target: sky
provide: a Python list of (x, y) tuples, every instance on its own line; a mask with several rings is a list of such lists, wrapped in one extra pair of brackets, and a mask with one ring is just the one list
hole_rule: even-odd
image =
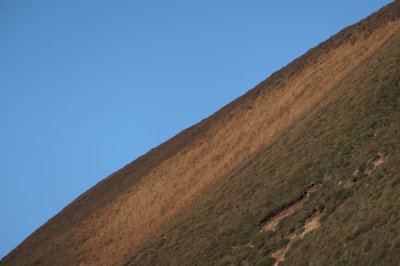
[(343, 28), (360, 20), (391, 1), (376, 0), (298, 1), (241, 1), (237, 0), (165, 1), (37, 0), (0, 0), (0, 258), (8, 253), (40, 226), (78, 196), (110, 174), (186, 128), (205, 118), (244, 93), (276, 71)]

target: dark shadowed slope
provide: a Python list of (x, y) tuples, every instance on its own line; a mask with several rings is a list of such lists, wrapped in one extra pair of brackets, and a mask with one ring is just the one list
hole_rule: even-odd
[[(197, 264), (274, 263), (271, 255), (279, 249), (285, 250), (282, 263), (295, 264), (331, 262), (336, 260), (351, 264), (362, 254), (369, 253), (368, 262), (394, 263), (399, 246), (399, 237), (393, 232), (399, 224), (393, 210), (399, 207), (393, 199), (399, 195), (398, 179), (399, 93), (399, 2), (395, 2), (357, 24), (346, 29), (310, 51), (215, 114), (183, 132), (104, 180), (80, 197), (34, 233), (1, 261), (0, 265), (68, 265), (163, 264)], [(304, 197), (311, 182), (315, 183), (316, 191), (306, 198), (300, 208), (279, 223), (276, 231), (260, 232), (261, 226), (280, 211)], [(318, 213), (322, 226), (298, 239), (308, 218)], [(319, 256), (315, 248), (323, 244), (327, 254)], [(387, 242), (377, 239), (377, 235), (387, 235)], [(374, 163), (378, 158), (385, 162), (374, 168)]]

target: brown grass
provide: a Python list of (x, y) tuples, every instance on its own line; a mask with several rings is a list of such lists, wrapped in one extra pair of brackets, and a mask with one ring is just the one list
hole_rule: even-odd
[[(299, 235), (306, 220), (316, 210), (321, 212), (321, 228), (303, 239), (294, 243), (289, 250), (282, 265), (306, 265), (307, 263), (333, 265), (339, 260), (341, 265), (356, 264), (361, 259), (365, 265), (372, 262), (379, 264), (383, 257), (387, 265), (397, 265), (389, 262), (399, 261), (398, 250), (399, 237), (393, 234), (400, 225), (397, 217), (399, 189), (399, 160), (400, 104), (399, 100), (400, 46), (400, 30), (370, 57), (363, 62), (330, 91), (324, 99), (300, 120), (280, 133), (278, 137), (249, 160), (241, 167), (207, 188), (182, 210), (167, 224), (163, 225), (159, 233), (132, 254), (126, 265), (262, 265), (272, 265), (274, 260), (266, 255), (288, 244), (287, 236), (294, 232)], [(260, 232), (260, 224), (303, 196), (306, 188), (315, 183), (318, 191), (308, 198), (301, 209), (281, 221), (276, 232)], [(375, 169), (370, 177), (360, 174), (364, 169), (372, 167), (379, 151), (386, 155), (387, 161), (383, 166)], [(351, 248), (352, 258), (340, 257)], [(354, 181), (353, 174), (359, 168), (358, 178)], [(350, 181), (352, 185), (348, 188), (344, 184)]]
[[(346, 45), (335, 50), (324, 58), (318, 60), (314, 67), (309, 68), (283, 88), (279, 90), (270, 91), (256, 99), (252, 103), (253, 109), (244, 111), (240, 109), (234, 110), (231, 116), (209, 131), (207, 135), (188, 146), (181, 152), (163, 163), (140, 181), (138, 185), (88, 219), (77, 230), (76, 235), (80, 236), (82, 231), (90, 233), (91, 239), (81, 245), (81, 250), (87, 250), (93, 247), (98, 247), (100, 253), (111, 259), (105, 262), (111, 264), (118, 257), (122, 259), (155, 232), (198, 193), (217, 179), (226, 175), (236, 166), (241, 164), (282, 130), (298, 118), (325, 95), (330, 88), (378, 47), (397, 29), (397, 25), (380, 30), (369, 39), (363, 40), (353, 45)], [(108, 246), (100, 246), (104, 238), (119, 239)], [(91, 258), (82, 258), (90, 263), (97, 263)], [(110, 212), (115, 214), (110, 218)], [(66, 241), (61, 237), (60, 242)]]
[(190, 202), (205, 188), (223, 177), (248, 160), (256, 152), (269, 143), (283, 130), (298, 120), (314, 106), (320, 102), (337, 83), (372, 54), (395, 32), (400, 28), (397, 20), (379, 28), (372, 34), (367, 36), (361, 31), (353, 42), (345, 42), (330, 50), (322, 52), (304, 67), (281, 79), (282, 82), (268, 84), (268, 80), (227, 109), (222, 110), (223, 114), (216, 113), (218, 123), (211, 123), (177, 149), (152, 164), (134, 182), (129, 180), (128, 176), (124, 176), (123, 189), (117, 188), (121, 185), (115, 177), (112, 182), (114, 194), (108, 201), (101, 200), (102, 194), (93, 194), (92, 202), (102, 201), (98, 206), (85, 213), (85, 206), (90, 207), (90, 202), (82, 201), (81, 214), (73, 209), (69, 211), (81, 217), (70, 224), (62, 215), (53, 220), (52, 224), (63, 224), (59, 227), (54, 226), (54, 231), (42, 230), (35, 234), (1, 263), (8, 264), (66, 264), (113, 265), (122, 263), (137, 248), (153, 235), (180, 210)]

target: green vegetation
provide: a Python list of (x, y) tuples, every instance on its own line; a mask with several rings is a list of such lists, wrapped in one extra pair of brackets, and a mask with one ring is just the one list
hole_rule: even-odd
[[(159, 236), (151, 241), (126, 261), (130, 265), (273, 265), (274, 259), (270, 257), (271, 252), (287, 245), (289, 234), (300, 230), (307, 218), (316, 209), (321, 212), (321, 227), (304, 238), (291, 244), (282, 265), (397, 265), (400, 261), (400, 200), (400, 80), (400, 34), (396, 35), (384, 46), (343, 80), (339, 82), (329, 96), (304, 117), (285, 131), (270, 145), (257, 154), (247, 163), (213, 186), (206, 188), (196, 200), (182, 210), (179, 215), (163, 229)], [(260, 224), (286, 206), (300, 198), (306, 191), (310, 183), (316, 184), (317, 191), (306, 198), (302, 207), (282, 221), (275, 232), (261, 232)], [(373, 165), (380, 157), (379, 153), (384, 156), (384, 162), (378, 166)]]
[(273, 265), (277, 262), (288, 265), (398, 265), (400, 261), (399, 211), (400, 181), (400, 2), (396, 1), (353, 26), (348, 27), (294, 61), (219, 111), (137, 159), (101, 182), (85, 193), (36, 231), (1, 261), (1, 265), (135, 265)]

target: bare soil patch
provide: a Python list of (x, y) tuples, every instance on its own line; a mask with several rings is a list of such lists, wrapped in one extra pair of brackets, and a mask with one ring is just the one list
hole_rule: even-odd
[(301, 200), (291, 205), (280, 212), (276, 215), (274, 216), (268, 221), (264, 224), (262, 226), (262, 231), (276, 231), (277, 226), (281, 220), (293, 213), (303, 205), (304, 201), (304, 199)]
[(302, 207), (305, 200), (307, 198), (313, 193), (317, 191), (317, 186), (313, 185), (309, 188), (308, 188), (303, 197), (297, 201), (296, 201), (292, 204), (288, 206), (278, 213), (269, 219), (264, 223), (262, 225), (262, 231), (276, 231), (276, 229), (280, 221), (286, 217), (292, 214), (301, 207)]
[(295, 241), (303, 239), (307, 234), (317, 229), (321, 226), (320, 219), (321, 215), (319, 211), (316, 211), (308, 218), (303, 226), (304, 231), (302, 233), (294, 234), (296, 233), (291, 234), (288, 236), (289, 242), (284, 248), (281, 248), (271, 253), (271, 257), (273, 257), (276, 261), (274, 265), (274, 266), (278, 266), (282, 261), (284, 261), (285, 254), (286, 254), (291, 244)]

